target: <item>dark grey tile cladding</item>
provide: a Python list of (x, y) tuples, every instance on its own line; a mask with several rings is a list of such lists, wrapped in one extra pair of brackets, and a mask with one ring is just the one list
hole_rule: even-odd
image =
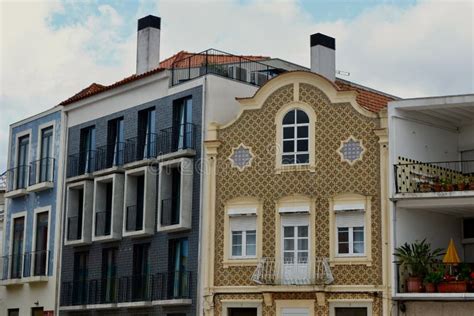
[[(192, 274), (191, 297), (193, 302), (192, 306), (167, 308), (156, 307), (143, 311), (144, 316), (149, 312), (154, 315), (166, 315), (170, 313), (186, 313), (186, 315), (196, 315), (196, 296), (197, 286), (200, 201), (201, 184), (200, 175), (200, 166), (196, 165), (201, 161), (202, 86), (191, 89), (115, 113), (69, 128), (68, 154), (73, 154), (79, 152), (79, 137), (81, 128), (96, 125), (96, 140), (97, 146), (106, 145), (107, 122), (111, 119), (124, 116), (124, 125), (125, 139), (136, 136), (138, 111), (154, 106), (156, 110), (156, 124), (157, 130), (172, 126), (172, 111), (173, 101), (188, 96), (192, 96), (193, 102), (193, 122), (196, 126), (196, 156), (194, 157), (195, 169), (193, 184), (192, 229), (188, 231), (176, 233), (166, 233), (156, 232), (152, 237), (138, 238), (123, 238), (119, 241), (104, 243), (94, 243), (90, 245), (78, 247), (68, 246), (63, 246), (61, 273), (61, 282), (73, 281), (74, 253), (87, 250), (89, 254), (88, 273), (88, 279), (96, 279), (101, 277), (102, 261), (102, 249), (116, 247), (118, 251), (116, 272), (118, 277), (132, 275), (133, 245), (141, 243), (150, 243), (149, 255), (150, 259), (150, 272), (154, 274), (160, 272), (166, 272), (168, 268), (168, 240), (176, 238), (187, 237), (189, 242), (189, 270)], [(116, 315), (134, 315), (140, 310), (134, 309), (129, 310), (121, 309), (112, 313)], [(91, 311), (77, 314), (69, 313), (71, 315), (99, 315)], [(63, 311), (62, 315), (69, 314)]]

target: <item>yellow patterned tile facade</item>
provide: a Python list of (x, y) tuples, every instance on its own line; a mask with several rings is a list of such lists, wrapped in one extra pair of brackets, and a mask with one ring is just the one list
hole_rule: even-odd
[[(331, 268), (334, 276), (333, 285), (366, 285), (377, 286), (382, 284), (382, 260), (380, 198), (380, 163), (378, 138), (374, 132), (378, 125), (378, 120), (361, 115), (350, 103), (333, 104), (321, 90), (309, 84), (299, 83), (299, 100), (310, 105), (316, 113), (315, 135), (316, 171), (287, 171), (279, 173), (275, 172), (275, 138), (276, 133), (275, 116), (279, 109), (294, 100), (294, 85), (290, 84), (279, 88), (268, 97), (261, 108), (243, 111), (240, 117), (231, 125), (219, 130), (218, 139), (221, 143), (217, 156), (216, 183), (214, 286), (221, 287), (256, 286), (250, 279), (256, 266), (234, 266), (224, 267), (224, 227), (225, 205), (227, 201), (240, 197), (253, 197), (263, 202), (263, 257), (275, 257), (275, 213), (276, 202), (283, 197), (298, 194), (310, 197), (315, 203), (315, 222), (313, 227), (316, 233), (316, 239), (311, 241), (316, 256), (329, 257), (329, 198), (342, 193), (355, 193), (372, 197), (372, 239), (372, 265), (337, 265)], [(351, 135), (362, 141), (366, 149), (363, 159), (352, 166), (341, 160), (337, 151), (341, 143)], [(227, 159), (235, 147), (242, 143), (250, 148), (255, 156), (251, 166), (241, 171), (231, 166), (231, 162)], [(382, 305), (381, 293), (332, 293), (328, 292), (325, 299), (354, 298), (374, 298), (373, 315), (381, 315)], [(220, 316), (222, 299), (262, 299), (262, 294), (243, 294), (223, 295), (216, 294), (214, 314)], [(295, 293), (273, 293), (273, 299), (315, 299), (315, 293), (293, 292)], [(327, 300), (324, 307), (316, 305), (315, 315), (328, 315), (329, 306)], [(269, 306), (263, 305), (263, 315), (275, 315), (275, 305)]]

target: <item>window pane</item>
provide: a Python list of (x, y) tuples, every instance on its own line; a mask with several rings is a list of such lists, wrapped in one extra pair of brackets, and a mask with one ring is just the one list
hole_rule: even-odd
[(308, 235), (308, 226), (298, 226), (298, 237), (307, 237)]
[(294, 138), (294, 128), (292, 127), (284, 127), (283, 130), (283, 138), (286, 139), (290, 138)]
[(342, 227), (338, 228), (338, 241), (341, 242), (348, 242), (349, 236), (348, 232), (348, 228), (340, 228)]
[(294, 227), (292, 226), (287, 226), (285, 227), (284, 228), (284, 236), (285, 238), (289, 237), (293, 237), (294, 235)]
[(292, 239), (284, 239), (284, 250), (294, 250), (294, 240)]
[(283, 155), (282, 158), (282, 164), (294, 164), (295, 162), (295, 156), (293, 155)]
[(299, 154), (301, 155), (297, 155), (297, 163), (308, 163), (309, 161), (309, 155), (307, 154)]
[(363, 242), (364, 240), (364, 232), (363, 227), (355, 227), (353, 230), (353, 238), (354, 242), (360, 241)]
[(292, 252), (284, 252), (284, 263), (293, 263), (294, 261), (294, 253)]
[(298, 242), (298, 250), (308, 250), (308, 239), (299, 239)]
[(233, 245), (232, 248), (232, 256), (241, 256), (242, 254), (242, 249), (241, 245)]
[(346, 254), (349, 253), (349, 245), (350, 244), (346, 243), (339, 242), (338, 245), (338, 253), (342, 254)]
[(298, 263), (307, 263), (308, 261), (308, 252), (299, 252), (298, 255)]
[(355, 254), (359, 254), (364, 253), (364, 243), (362, 242), (355, 242), (353, 245), (353, 251)]
[(297, 143), (297, 150), (298, 152), (302, 152), (303, 150), (303, 152), (308, 151), (308, 140), (298, 140)]
[(306, 126), (301, 126), (297, 127), (297, 137), (300, 138), (307, 138), (308, 136), (308, 127)]
[(233, 231), (232, 234), (232, 244), (235, 245), (241, 245), (242, 243), (242, 232), (240, 231)]
[(283, 119), (283, 124), (294, 124), (295, 122), (295, 112), (296, 111), (292, 110), (286, 114)]
[(247, 244), (246, 249), (246, 256), (255, 256), (256, 254), (256, 246), (255, 244), (251, 245)]
[(302, 123), (309, 123), (309, 119), (307, 115), (304, 111), (300, 110), (297, 110), (297, 123), (301, 124)]
[(255, 245), (256, 243), (256, 231), (254, 230), (252, 231), (247, 231), (246, 234), (246, 243), (247, 245), (251, 244)]
[(294, 141), (284, 141), (283, 144), (283, 152), (287, 153), (288, 152), (294, 152)]

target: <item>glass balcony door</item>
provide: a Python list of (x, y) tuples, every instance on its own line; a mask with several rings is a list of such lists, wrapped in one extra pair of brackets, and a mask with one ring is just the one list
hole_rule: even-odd
[(74, 257), (74, 261), (73, 290), (72, 288), (73, 293), (73, 297), (72, 299), (73, 305), (78, 305), (87, 303), (87, 289), (88, 267), (88, 252), (78, 252), (80, 253), (75, 253)]
[(48, 221), (49, 217), (48, 212), (37, 213), (36, 226), (35, 247), (35, 251), (33, 257), (34, 263), (34, 267), (33, 272), (35, 276), (42, 276), (47, 275), (46, 266), (47, 268), (48, 252), (47, 248), (48, 234)]
[(29, 135), (18, 138), (18, 155), (17, 166), (16, 189), (26, 188), (27, 184), (28, 174), (29, 147), (29, 146)]
[(102, 283), (101, 287), (102, 295), (101, 299), (102, 303), (107, 303), (114, 302), (116, 297), (116, 258), (117, 248), (109, 248), (103, 250), (102, 261)]
[(308, 233), (309, 227), (308, 225), (294, 225), (291, 224), (282, 226), (282, 234), (283, 240), (282, 245), (283, 249), (282, 282), (285, 284), (294, 284), (305, 283), (309, 278), (310, 269), (308, 260), (309, 250), (309, 237)]
[(170, 280), (168, 290), (169, 294), (169, 298), (181, 298), (186, 297), (189, 292), (189, 278), (187, 273), (188, 269), (188, 240), (185, 238), (182, 239), (170, 240), (169, 250), (170, 262), (170, 268), (169, 278)]
[(149, 268), (149, 244), (138, 244), (134, 245), (133, 254), (133, 266), (132, 287), (131, 292), (133, 301), (140, 301), (147, 300), (149, 296), (150, 288), (149, 279), (150, 273)]
[(94, 164), (96, 144), (96, 134), (95, 127), (89, 127), (81, 130), (80, 148), (79, 163), (79, 174), (88, 173), (94, 171)]
[(50, 177), (52, 166), (50, 162), (50, 158), (52, 157), (52, 146), (53, 128), (52, 126), (41, 130), (41, 150), (40, 154), (41, 154), (39, 162), (39, 171), (40, 169), (39, 178), (39, 183), (53, 180)]
[(187, 98), (185, 99), (179, 100), (175, 107), (175, 120), (174, 129), (176, 132), (172, 134), (177, 135), (176, 143), (175, 145), (176, 149), (183, 149), (191, 147), (192, 129), (192, 98)]
[(11, 257), (11, 278), (21, 278), (22, 276), (23, 259), (24, 243), (24, 235), (25, 217), (19, 217), (14, 219), (13, 226), (13, 239)]

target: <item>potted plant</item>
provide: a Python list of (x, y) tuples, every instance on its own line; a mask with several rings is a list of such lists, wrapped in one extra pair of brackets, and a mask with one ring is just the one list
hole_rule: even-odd
[(431, 184), (428, 182), (421, 182), (419, 185), (419, 191), (422, 192), (431, 192)]
[(446, 178), (445, 181), (445, 191), (446, 191), (450, 192), (454, 190), (453, 183), (452, 184), (452, 179), (450, 178)]
[(439, 176), (436, 176), (434, 180), (433, 187), (434, 191), (437, 192), (441, 192), (442, 188), (442, 186)]
[(442, 281), (438, 285), (438, 291), (441, 293), (462, 293), (467, 291), (468, 282), (470, 278), (471, 270), (468, 264), (462, 263), (456, 267), (456, 271), (452, 274), (450, 273), (446, 273)]
[(425, 285), (425, 291), (428, 293), (432, 293), (436, 292), (436, 288), (438, 283), (440, 283), (443, 279), (443, 271), (441, 270), (435, 270), (428, 272), (424, 279)]
[(469, 177), (469, 190), (474, 190), (474, 176), (470, 176), (472, 177)]
[(456, 184), (458, 192), (459, 191), (464, 191), (466, 186), (465, 182), (465, 178), (463, 177), (462, 177), (457, 180), (457, 184)]
[(423, 288), (423, 278), (427, 275), (430, 266), (437, 262), (438, 257), (441, 255), (443, 250), (439, 248), (431, 251), (431, 245), (424, 240), (420, 241), (416, 241), (411, 244), (406, 243), (403, 245), (395, 249), (394, 255), (398, 257), (400, 265), (409, 268), (409, 276), (406, 281), (406, 287), (408, 292), (421, 292)]

